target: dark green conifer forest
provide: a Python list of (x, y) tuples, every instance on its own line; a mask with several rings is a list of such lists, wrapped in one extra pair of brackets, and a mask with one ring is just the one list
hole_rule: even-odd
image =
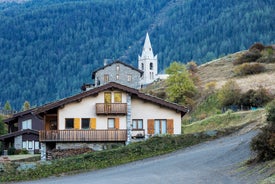
[(260, 42), (266, 45), (275, 44), (275, 3), (271, 0), (231, 0), (225, 1), (217, 0), (104, 0), (34, 0), (21, 3), (12, 2), (0, 4), (0, 108), (4, 106), (5, 102), (9, 101), (13, 109), (20, 110), (25, 101), (29, 101), (32, 106), (37, 106), (75, 94), (80, 92), (80, 86), (84, 83), (92, 83), (91, 72), (99, 67), (103, 66), (103, 59), (117, 59), (137, 67), (138, 56), (141, 52), (146, 33), (149, 32), (154, 54), (158, 54), (159, 71), (164, 71), (174, 60), (184, 63), (193, 60), (200, 64), (225, 55), (246, 49), (255, 42)]

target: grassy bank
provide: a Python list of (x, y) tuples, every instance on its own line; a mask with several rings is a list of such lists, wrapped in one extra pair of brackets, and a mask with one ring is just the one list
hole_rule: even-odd
[(223, 114), (220, 114), (214, 115), (200, 121), (197, 121), (193, 123), (186, 125), (182, 125), (182, 127), (184, 134), (188, 134), (192, 133), (209, 131), (214, 130), (221, 130), (227, 128), (237, 127), (245, 125), (251, 123), (255, 122), (256, 123), (258, 122), (260, 126), (265, 120), (265, 110), (263, 109), (258, 109), (260, 110), (252, 111), (243, 111), (234, 113), (230, 112), (230, 111)]
[(70, 174), (75, 173), (94, 170), (115, 166), (155, 156), (161, 155), (172, 152), (176, 150), (191, 146), (217, 137), (222, 135), (231, 133), (231, 129), (230, 131), (222, 132), (213, 136), (208, 135), (201, 133), (199, 134), (189, 135), (171, 136), (153, 137), (146, 141), (134, 143), (124, 147), (120, 147), (116, 149), (109, 150), (97, 152), (93, 152), (77, 156), (53, 161), (49, 163), (49, 162), (37, 164), (36, 168), (27, 170), (21, 171), (16, 170), (16, 164), (14, 163), (9, 164), (5, 165), (5, 172), (0, 173), (0, 182), (15, 181), (32, 180), (52, 176), (57, 176), (66, 173)]

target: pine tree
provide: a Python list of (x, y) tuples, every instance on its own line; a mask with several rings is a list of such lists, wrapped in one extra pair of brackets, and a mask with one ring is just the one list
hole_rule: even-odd
[(29, 110), (31, 107), (29, 102), (27, 101), (25, 101), (22, 108), (23, 111)]

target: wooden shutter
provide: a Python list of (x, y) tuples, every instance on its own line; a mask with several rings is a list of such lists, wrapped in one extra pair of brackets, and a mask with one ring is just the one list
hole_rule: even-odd
[(80, 129), (80, 118), (74, 118), (74, 129)]
[(154, 134), (154, 119), (148, 119), (147, 124), (148, 124), (147, 126), (148, 132), (147, 130), (148, 134)]
[(91, 118), (90, 121), (90, 128), (92, 129), (96, 129), (96, 118)]
[(119, 118), (115, 118), (115, 129), (119, 129)]
[(173, 119), (168, 119), (167, 122), (167, 133), (170, 134), (174, 134), (174, 124)]

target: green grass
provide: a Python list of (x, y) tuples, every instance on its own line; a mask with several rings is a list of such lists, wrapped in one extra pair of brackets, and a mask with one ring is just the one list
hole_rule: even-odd
[(254, 122), (258, 122), (256, 121), (262, 122), (265, 118), (265, 110), (263, 109), (259, 109), (261, 110), (239, 112), (233, 113), (229, 111), (223, 114), (214, 115), (200, 121), (195, 122), (191, 124), (185, 125), (182, 126), (183, 132), (185, 134), (208, 131), (213, 130), (221, 130), (227, 128), (237, 127)]

